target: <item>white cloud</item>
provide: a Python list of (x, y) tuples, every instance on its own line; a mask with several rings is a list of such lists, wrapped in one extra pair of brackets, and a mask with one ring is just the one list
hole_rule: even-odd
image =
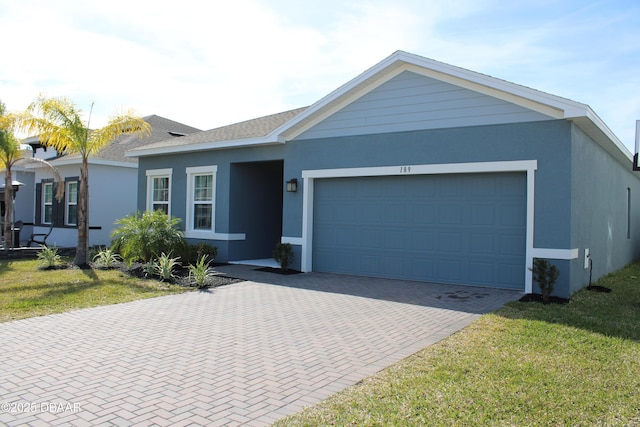
[(339, 1), (239, 0), (206, 4), (193, 0), (83, 2), (79, 0), (0, 0), (0, 38), (12, 41), (3, 45), (4, 63), (0, 68), (0, 97), (10, 109), (23, 109), (40, 91), (52, 95), (67, 95), (86, 111), (95, 100), (94, 123), (102, 122), (117, 106), (133, 107), (143, 114), (159, 114), (203, 129), (310, 104), (397, 50), (401, 49), (590, 104), (628, 146), (632, 143), (635, 118), (640, 118), (636, 83), (640, 65), (640, 33), (632, 17), (640, 10), (638, 6), (573, 0), (505, 3), (497, 0), (443, 2), (435, 0), (371, 0)]

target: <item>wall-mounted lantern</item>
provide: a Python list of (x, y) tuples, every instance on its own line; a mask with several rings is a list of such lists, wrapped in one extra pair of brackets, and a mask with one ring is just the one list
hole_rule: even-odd
[(292, 179), (286, 182), (286, 191), (289, 192), (297, 192), (297, 183), (298, 185), (297, 179)]

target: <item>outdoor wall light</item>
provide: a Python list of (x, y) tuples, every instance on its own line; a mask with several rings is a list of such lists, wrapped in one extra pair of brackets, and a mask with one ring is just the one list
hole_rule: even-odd
[(292, 179), (286, 182), (286, 191), (289, 192), (297, 192), (297, 183), (298, 185), (297, 179)]

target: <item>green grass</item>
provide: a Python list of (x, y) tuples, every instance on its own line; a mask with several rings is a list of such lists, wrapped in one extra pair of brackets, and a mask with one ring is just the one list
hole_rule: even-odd
[(521, 426), (640, 426), (640, 264), (634, 264), (600, 280), (597, 284), (612, 289), (613, 293), (600, 293), (584, 290), (576, 293), (568, 305), (548, 305), (514, 302), (494, 313), (484, 316), (462, 331), (343, 391), (318, 404), (277, 422), (276, 426)]
[(42, 270), (38, 268), (39, 262), (35, 260), (8, 261), (4, 260), (0, 262), (0, 322), (63, 312), (83, 308), (126, 302), (141, 299), (184, 292), (184, 288), (155, 281), (132, 278), (117, 270), (88, 270), (74, 269)]

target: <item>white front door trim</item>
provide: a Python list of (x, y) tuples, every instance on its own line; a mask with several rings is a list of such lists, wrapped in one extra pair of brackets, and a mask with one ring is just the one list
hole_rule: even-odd
[(313, 217), (314, 185), (316, 179), (331, 178), (389, 176), (476, 173), (525, 172), (527, 180), (526, 243), (525, 260), (525, 293), (532, 293), (532, 274), (530, 270), (532, 266), (534, 251), (533, 245), (534, 227), (535, 175), (537, 168), (537, 160), (521, 160), (516, 161), (482, 162), (437, 164), (406, 165), (354, 168), (302, 170), (303, 184), (303, 211), (301, 247), (301, 271), (306, 272), (312, 271)]

